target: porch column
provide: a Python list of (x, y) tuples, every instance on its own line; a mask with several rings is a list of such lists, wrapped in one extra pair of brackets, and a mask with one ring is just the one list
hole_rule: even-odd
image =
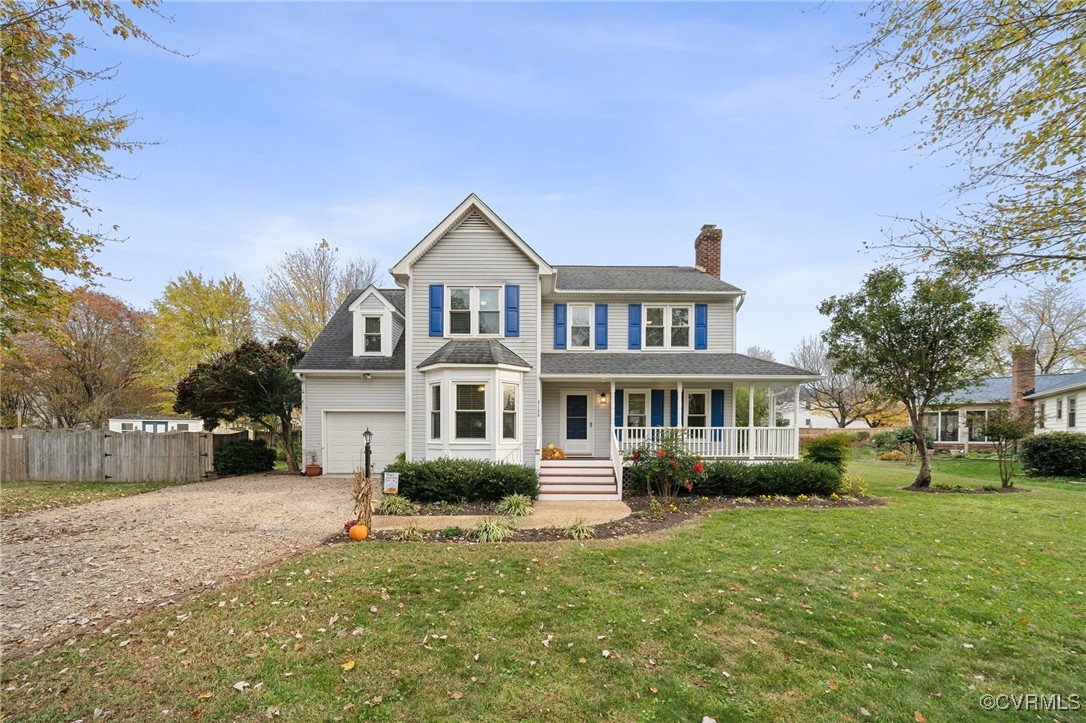
[(610, 385), (609, 408), (610, 430), (610, 436), (609, 449), (613, 450), (616, 441), (615, 428), (615, 418), (614, 414), (615, 404), (615, 393), (616, 389), (614, 380), (611, 380)]
[(685, 404), (683, 388), (683, 384), (680, 379), (677, 383), (677, 388), (676, 403), (677, 407), (676, 414), (677, 426), (681, 427), (685, 427), (684, 419), (685, 421)]
[(754, 407), (754, 400), (755, 388), (752, 383), (748, 385), (748, 438), (747, 442), (748, 450), (748, 459), (753, 459), (755, 450)]
[(793, 415), (792, 426), (794, 431), (793, 442), (793, 457), (799, 459), (799, 429), (798, 425), (800, 396), (800, 386), (798, 383), (794, 385), (793, 406)]

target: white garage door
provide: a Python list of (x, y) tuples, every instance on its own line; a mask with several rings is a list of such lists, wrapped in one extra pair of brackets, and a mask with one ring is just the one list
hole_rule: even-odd
[(325, 412), (325, 472), (330, 473), (352, 473), (363, 466), (362, 458), (364, 443), (362, 435), (367, 428), (374, 434), (371, 444), (372, 459), (376, 472), (380, 473), (386, 465), (391, 464), (399, 453), (405, 451), (404, 416), (403, 412)]

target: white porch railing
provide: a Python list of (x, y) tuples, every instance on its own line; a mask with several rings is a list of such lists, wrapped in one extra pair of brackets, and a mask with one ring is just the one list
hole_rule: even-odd
[(614, 434), (618, 449), (624, 455), (646, 444), (658, 444), (665, 435), (678, 434), (683, 439), (688, 452), (701, 458), (792, 459), (798, 455), (798, 429), (793, 427), (752, 427), (670, 428), (615, 427)]
[(617, 435), (612, 437), (611, 442), (611, 460), (614, 471), (619, 498), (621, 500), (623, 496), (623, 482), (624, 456), (621, 445), (617, 440)]

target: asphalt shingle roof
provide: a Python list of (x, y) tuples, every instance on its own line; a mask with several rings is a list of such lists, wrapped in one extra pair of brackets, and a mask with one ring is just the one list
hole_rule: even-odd
[(799, 376), (817, 378), (817, 374), (793, 366), (763, 360), (740, 354), (728, 354), (693, 352), (593, 353), (547, 353), (542, 355), (541, 374), (584, 375), (637, 375), (666, 377), (676, 375), (734, 376), (752, 377), (763, 376)]
[(694, 267), (666, 266), (555, 266), (557, 273), (555, 285), (556, 291), (627, 291), (680, 292), (741, 292), (740, 289)]
[(530, 364), (495, 339), (488, 340), (451, 340), (418, 365), (420, 369), (437, 364), (489, 365), (503, 364), (527, 369), (531, 368)]
[[(1011, 392), (1011, 378), (1008, 376), (985, 378), (980, 383), (955, 394), (951, 397), (944, 397), (937, 400), (941, 404), (958, 404), (970, 402), (980, 404), (1006, 402), (1010, 400)], [(1058, 374), (1042, 374), (1036, 376), (1034, 394), (1041, 393), (1079, 383), (1086, 383), (1086, 371)]]
[[(297, 366), (298, 370), (346, 370), (371, 371), (406, 370), (405, 335), (401, 336), (390, 357), (376, 356), (353, 356), (353, 325), (349, 307), (365, 290), (355, 290), (344, 300)], [(378, 289), (402, 315), (404, 309), (404, 291), (400, 289)]]

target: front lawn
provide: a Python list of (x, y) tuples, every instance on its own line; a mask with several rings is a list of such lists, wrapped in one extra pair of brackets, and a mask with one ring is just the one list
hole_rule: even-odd
[(0, 488), (0, 516), (6, 518), (34, 511), (81, 504), (137, 494), (174, 485), (179, 483), (155, 482), (113, 482), (107, 481), (85, 482), (14, 482), (4, 481)]
[[(1033, 492), (1001, 495), (923, 495), (899, 490), (915, 476), (915, 468), (862, 461), (849, 470), (867, 477), (875, 494), (890, 498), (889, 506), (839, 509), (759, 508), (727, 510), (665, 534), (603, 541), (499, 544), (349, 543), (300, 558), (266, 575), (113, 628), (108, 633), (2, 666), (4, 712), (15, 719), (92, 719), (97, 708), (112, 719), (175, 720), (243, 718), (421, 720), (702, 720), (904, 720), (959, 721), (991, 719), (979, 702), (983, 694), (1086, 694), (1086, 488), (1018, 481)], [(1036, 720), (1037, 712), (998, 712), (999, 720)], [(1069, 720), (1083, 713), (1048, 711), (1043, 719)]]

